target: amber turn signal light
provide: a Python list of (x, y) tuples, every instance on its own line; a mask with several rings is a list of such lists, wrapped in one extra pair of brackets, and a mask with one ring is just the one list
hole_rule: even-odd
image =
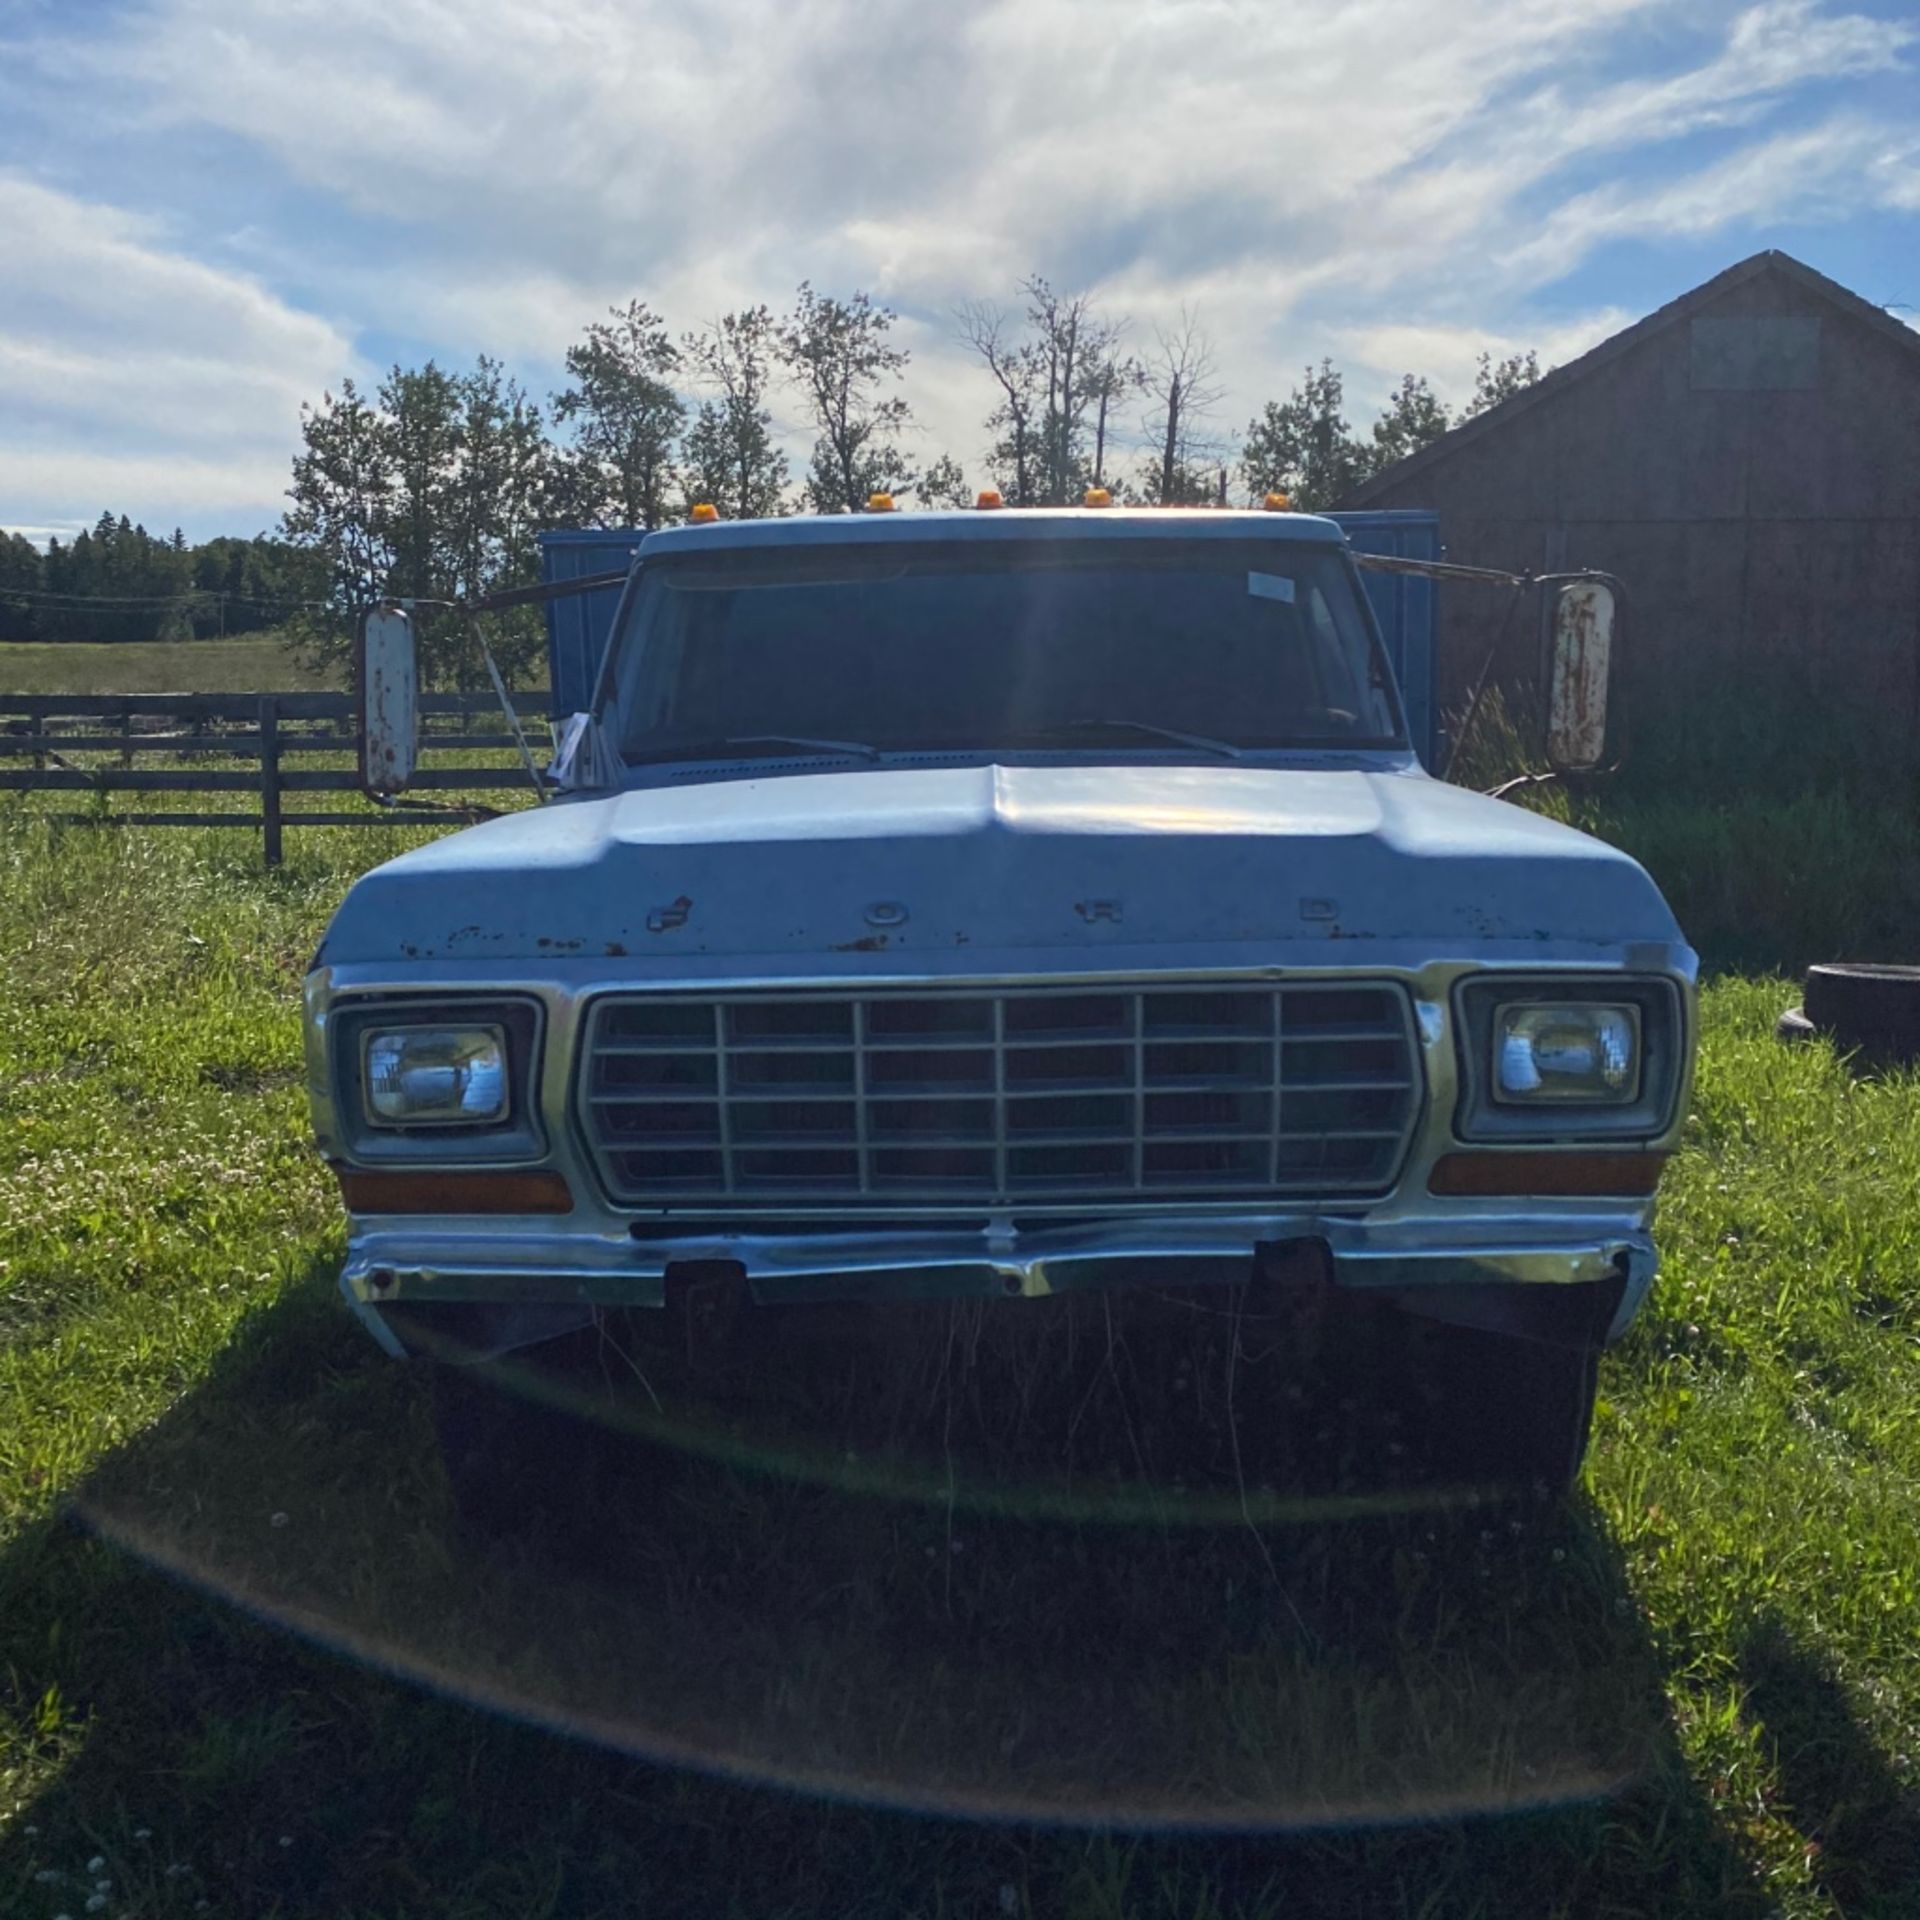
[(496, 1172), (369, 1171), (334, 1166), (346, 1210), (356, 1214), (564, 1214), (573, 1211), (573, 1199), (565, 1178), (557, 1172), (504, 1170)]
[(1501, 1197), (1645, 1197), (1655, 1192), (1668, 1155), (1656, 1152), (1452, 1152), (1435, 1163), (1428, 1186), (1435, 1195)]

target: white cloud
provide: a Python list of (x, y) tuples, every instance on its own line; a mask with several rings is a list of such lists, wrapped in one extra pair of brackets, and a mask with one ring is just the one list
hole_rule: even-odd
[(158, 533), (197, 522), (211, 529), (243, 534), (272, 530), (277, 521), (288, 474), (288, 454), (206, 456), (25, 447), (10, 442), (0, 446), (0, 524), (23, 532), (33, 525), (57, 531), (92, 525), (102, 510), (120, 511)]
[(1479, 327), (1387, 322), (1353, 328), (1338, 335), (1334, 358), (1373, 375), (1375, 384), (1390, 384), (1408, 370), (1425, 374), (1441, 398), (1455, 407), (1472, 395), (1480, 354), (1485, 353), (1497, 361), (1513, 355), (1536, 352), (1543, 370), (1565, 364), (1641, 317), (1621, 307), (1608, 307), (1516, 333)]
[(1920, 32), (1908, 23), (1854, 14), (1826, 15), (1815, 0), (1765, 0), (1734, 19), (1722, 52), (1702, 65), (1664, 78), (1645, 75), (1580, 96), (1558, 83), (1539, 91), (1517, 111), (1501, 146), (1535, 171), (1583, 155), (1673, 139), (1702, 128), (1749, 125), (1788, 91), (1819, 81), (1854, 78), (1895, 69)]
[(104, 505), (171, 525), (169, 516), (199, 507), (271, 517), (284, 483), (301, 400), (315, 397), (353, 364), (350, 344), (338, 327), (293, 309), (253, 279), (184, 258), (153, 225), (12, 174), (0, 173), (0, 231), (6, 235), (6, 274), (0, 285), (0, 519), (91, 520)]
[(1897, 195), (1900, 168), (1920, 153), (1920, 140), (1854, 116), (1839, 116), (1800, 131), (1749, 144), (1724, 159), (1683, 176), (1643, 187), (1610, 185), (1576, 196), (1558, 207), (1533, 237), (1500, 256), (1499, 267), (1523, 281), (1543, 284), (1567, 272), (1601, 243), (1629, 236), (1694, 237), (1739, 229), (1770, 221), (1832, 219), (1873, 200), (1882, 188)]
[[(230, 452), (236, 469), (289, 449), (297, 407), (353, 361), (349, 327), (425, 342), (445, 359), (499, 352), (542, 393), (566, 344), (606, 306), (640, 295), (684, 328), (746, 301), (782, 301), (802, 275), (835, 290), (863, 284), (902, 307), (925, 449), (974, 454), (989, 395), (945, 319), (962, 295), (1001, 293), (1035, 268), (1134, 317), (1140, 345), (1187, 304), (1214, 335), (1233, 427), (1323, 352), (1349, 356), (1361, 407), (1410, 366), (1457, 395), (1471, 385), (1473, 354), (1528, 344), (1565, 359), (1616, 316), (1534, 306), (1599, 246), (1626, 236), (1706, 236), (1871, 204), (1920, 212), (1912, 139), (1863, 108), (1807, 126), (1789, 104), (1899, 69), (1917, 39), (1913, 24), (1815, 0), (1677, 7), (1641, 0), (1352, 0), (1309, 10), (1250, 0), (1017, 0), (916, 9), (840, 0), (708, 0), (696, 10), (658, 0), (287, 0), (134, 0), (108, 31), (68, 26), (14, 49), (82, 125), (157, 152), (211, 143), (258, 168), (264, 203), (303, 211), (259, 233), (199, 236), (251, 273), (194, 265), (185, 241), (38, 187), (48, 206), (81, 207), (73, 258), (28, 260), (36, 319), (24, 329), (0, 314), (0, 379), (40, 421), (122, 419), (157, 443)], [(1648, 159), (1685, 135), (1708, 143), (1680, 176), (1649, 174)], [(64, 324), (55, 294), (72, 280), (85, 289), (78, 326)], [(272, 288), (296, 288), (338, 320), (302, 313)], [(42, 221), (43, 248), (68, 224)]]

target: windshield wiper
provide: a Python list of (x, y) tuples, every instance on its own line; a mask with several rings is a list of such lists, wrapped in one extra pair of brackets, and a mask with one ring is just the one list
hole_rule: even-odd
[(632, 761), (717, 758), (742, 749), (798, 750), (850, 756), (871, 761), (880, 759), (880, 751), (868, 743), (779, 734), (762, 734), (663, 744), (656, 749), (639, 751), (625, 756)]
[(1028, 742), (1044, 740), (1058, 735), (1106, 730), (1138, 733), (1237, 760), (1242, 757), (1242, 749), (1224, 741), (1127, 717), (1107, 718), (1089, 717), (1061, 723), (1021, 737)]

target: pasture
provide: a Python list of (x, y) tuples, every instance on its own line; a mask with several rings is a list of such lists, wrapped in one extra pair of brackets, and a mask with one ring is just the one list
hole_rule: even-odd
[[(1017, 1446), (1045, 1375), (966, 1372), (998, 1331), (949, 1320), (911, 1355), (931, 1393), (962, 1379), (1012, 1453), (993, 1461), (951, 1422), (894, 1449), (859, 1422), (786, 1424), (667, 1392), (606, 1490), (607, 1553), (583, 1557), (533, 1527), (519, 1554), (478, 1559), (447, 1513), (421, 1380), (373, 1351), (331, 1293), (342, 1236), (331, 1183), (308, 1146), (295, 999), (308, 954), (350, 872), (399, 848), (409, 831), (290, 832), (288, 864), (266, 875), (248, 834), (51, 829), (23, 806), (0, 811), (0, 1908), (13, 1915), (1040, 1915), (1911, 1914), (1920, 1871), (1920, 1083), (1856, 1080), (1827, 1051), (1780, 1048), (1770, 1028), (1794, 987), (1765, 970), (1715, 975), (1688, 1138), (1662, 1193), (1663, 1273), (1647, 1315), (1607, 1363), (1585, 1487), (1568, 1510), (1416, 1500), (1374, 1511), (1155, 1475), (1146, 1501), (1128, 1458), (1179, 1459), (1178, 1426), (1217, 1434), (1225, 1410), (1205, 1355), (1125, 1413), (1094, 1404), (1085, 1475), (1063, 1485)], [(1753, 816), (1620, 815), (1611, 828), (1669, 883), (1691, 932), (1749, 966), (1883, 937), (1884, 871), (1836, 873), (1816, 801)], [(1853, 835), (1851, 859), (1899, 861), (1903, 848)]]
[(336, 675), (312, 672), (270, 632), (235, 638), (116, 644), (77, 642), (0, 642), (0, 693), (280, 692), (330, 689), (341, 684)]

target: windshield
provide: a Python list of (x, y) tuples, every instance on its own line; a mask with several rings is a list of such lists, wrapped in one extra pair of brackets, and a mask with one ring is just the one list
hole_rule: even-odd
[(1090, 750), (1199, 756), (1287, 746), (1395, 746), (1404, 739), (1390, 682), (1343, 553), (1290, 541), (1155, 540), (1027, 545), (953, 542), (763, 555), (736, 551), (656, 563), (644, 570), (615, 671), (623, 755), (629, 762), (719, 752), (728, 742), (745, 751)]

